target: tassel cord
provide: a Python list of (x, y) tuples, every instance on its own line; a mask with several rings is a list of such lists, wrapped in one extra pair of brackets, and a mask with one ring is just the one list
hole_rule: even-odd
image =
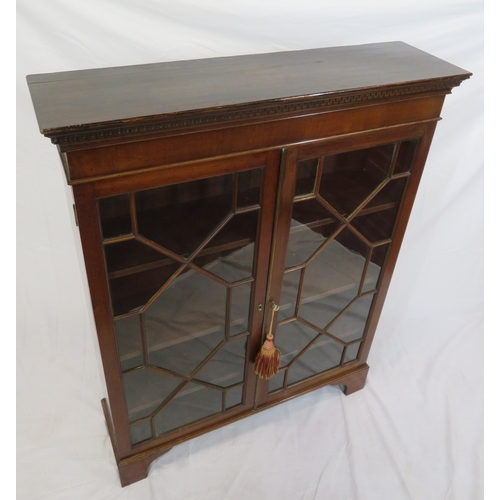
[(274, 337), (272, 334), (272, 327), (274, 319), (274, 315), (279, 309), (279, 307), (273, 300), (272, 305), (272, 313), (269, 331), (266, 337), (266, 339), (255, 359), (254, 364), (254, 371), (259, 377), (267, 380), (278, 373), (280, 361), (280, 352), (275, 345), (273, 341)]

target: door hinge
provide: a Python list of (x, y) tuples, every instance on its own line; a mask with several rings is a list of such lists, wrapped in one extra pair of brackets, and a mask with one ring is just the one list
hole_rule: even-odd
[(75, 204), (73, 204), (73, 210), (75, 221), (75, 223), (77, 227), (79, 226), (78, 221), (78, 217)]

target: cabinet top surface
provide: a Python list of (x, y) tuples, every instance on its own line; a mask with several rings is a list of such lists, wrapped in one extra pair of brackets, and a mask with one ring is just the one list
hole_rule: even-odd
[(48, 135), (78, 131), (84, 128), (104, 128), (117, 125), (151, 122), (158, 118), (186, 113), (241, 109), (257, 103), (288, 103), (319, 96), (334, 96), (375, 87), (391, 87), (454, 78), (450, 88), (470, 76), (469, 72), (401, 42), (389, 42), (375, 44), (215, 58), (33, 75), (26, 76), (41, 132)]

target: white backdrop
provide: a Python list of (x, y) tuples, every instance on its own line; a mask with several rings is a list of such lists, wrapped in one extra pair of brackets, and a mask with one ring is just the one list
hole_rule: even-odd
[[(483, 21), (482, 2), (470, 0), (393, 0), (309, 1), (149, 0), (18, 0), (17, 87), (18, 104), (17, 231), (18, 292), (17, 299), (17, 497), (24, 500), (170, 499), (369, 500), (474, 500), (482, 498), (483, 447), (483, 277)], [(365, 389), (346, 398), (338, 388), (327, 387), (176, 447), (153, 464), (148, 479), (121, 490), (99, 402), (104, 393), (79, 244), (71, 210), (71, 199), (55, 147), (39, 134), (25, 79), (26, 74), (386, 41), (401, 40), (475, 73), (447, 98), (439, 123), (369, 360), (371, 368)]]

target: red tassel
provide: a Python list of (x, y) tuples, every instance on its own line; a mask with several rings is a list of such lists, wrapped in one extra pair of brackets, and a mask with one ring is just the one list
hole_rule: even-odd
[(266, 337), (266, 339), (255, 359), (254, 368), (255, 373), (261, 378), (268, 379), (277, 374), (280, 362), (279, 358), (280, 354), (278, 349), (275, 346), (273, 340), (273, 336), (270, 332)]

